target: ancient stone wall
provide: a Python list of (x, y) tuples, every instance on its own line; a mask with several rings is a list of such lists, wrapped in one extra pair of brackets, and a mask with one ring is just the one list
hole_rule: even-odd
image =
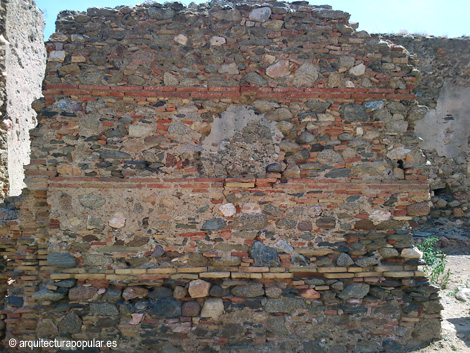
[[(9, 0), (0, 2), (0, 202), (0, 232), (2, 257), (0, 261), (0, 306), (5, 307), (4, 299), (7, 292), (7, 282), (9, 278), (6, 273), (7, 259), (12, 262), (14, 258), (24, 258), (22, 241), (17, 239), (20, 235), (18, 223), (20, 199), (11, 195), (19, 195), (24, 185), (24, 165), (29, 163), (30, 139), (28, 130), (36, 126), (36, 114), (31, 108), (32, 101), (42, 96), (42, 81), (44, 76), (46, 51), (43, 41), (43, 31), (44, 25), (42, 14), (35, 6), (34, 1), (30, 0)], [(3, 338), (6, 324), (8, 320), (3, 312), (0, 316), (0, 337)], [(19, 245), (18, 251), (14, 248)], [(12, 269), (16, 270), (13, 264)], [(10, 291), (10, 295), (15, 293)]]
[(48, 58), (42, 103), (37, 101), (38, 126), (31, 131), (31, 163), (26, 167), (27, 185), (19, 211), (20, 224), (12, 218), (2, 229), (2, 254), (11, 260), (6, 264), (10, 279), (6, 309), (7, 337), (117, 340), (118, 351), (204, 352), (229, 351), (329, 352), (398, 350), (434, 339), (440, 333), (438, 289), (430, 284), (421, 269), (420, 253), (414, 249), (409, 223), (426, 217), (430, 208), (429, 186), (412, 117), (419, 105), (413, 90), (419, 74), (403, 47), (385, 42), (349, 25), (349, 14), (301, 2), (270, 4), (208, 5), (150, 4), (112, 9), (89, 9), (86, 13), (62, 12), (57, 23), (57, 31), (47, 44)]
[(456, 38), (452, 39), (415, 36), (387, 36), (386, 38), (407, 48), (417, 60), (416, 64), (421, 73), (421, 78), (415, 89), (421, 106), (417, 111), (416, 132), (423, 140), (420, 145), (429, 163), (424, 167), (424, 171), (431, 181), (431, 188), (434, 192), (433, 203), (434, 207), (430, 214), (430, 221), (435, 224), (446, 224), (449, 220), (453, 226), (469, 226), (469, 189), (470, 161), (469, 157), (470, 119), (470, 46), (470, 38)]
[(3, 200), (7, 196), (18, 196), (25, 184), (23, 166), (29, 163), (29, 129), (36, 126), (36, 113), (30, 108), (33, 101), (41, 97), (41, 90), (45, 67), (45, 58), (46, 54), (43, 42), (43, 34), (44, 22), (41, 11), (36, 8), (33, 0), (11, 0), (2, 2), (0, 13), (0, 42), (1, 48), (0, 57), (1, 65), (0, 69), (2, 78), (0, 84), (1, 96), (1, 147), (0, 178), (1, 186), (0, 199)]

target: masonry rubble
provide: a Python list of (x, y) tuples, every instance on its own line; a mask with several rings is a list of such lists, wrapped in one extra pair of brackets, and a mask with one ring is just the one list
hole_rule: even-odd
[(440, 306), (438, 288), (430, 284), (423, 271), (421, 254), (414, 248), (410, 225), (429, 214), (431, 195), (413, 113), (421, 107), (414, 90), (420, 75), (416, 61), (405, 48), (358, 30), (347, 13), (301, 1), (290, 3), (218, 3), (184, 6), (179, 3), (147, 3), (133, 7), (92, 8), (85, 12), (64, 11), (58, 16), (57, 31), (46, 44), (48, 59), (42, 100), (35, 102), (39, 125), (31, 131), (31, 162), (25, 169), (27, 189), (0, 228), (2, 255), (9, 257), (5, 273), (11, 280), (3, 319), (6, 338), (60, 337), (74, 339), (118, 339), (118, 351), (143, 350), (200, 352), (259, 351), (266, 349), (285, 352), (304, 352), (395, 351), (424, 343), (440, 336)]
[(470, 112), (468, 102), (470, 95), (470, 49), (468, 37), (454, 38), (433, 37), (418, 35), (383, 35), (383, 40), (390, 40), (405, 47), (412, 53), (422, 77), (415, 88), (419, 105), (410, 110), (410, 119), (416, 121), (416, 132), (422, 139), (420, 146), (427, 162), (422, 171), (429, 178), (433, 195), (431, 211), (427, 217), (422, 217), (418, 222), (420, 226), (415, 235), (428, 236), (437, 232), (444, 247), (458, 249), (470, 249), (470, 243), (467, 236), (470, 227), (469, 218), (469, 189), (470, 163), (469, 152), (470, 124), (469, 120)]

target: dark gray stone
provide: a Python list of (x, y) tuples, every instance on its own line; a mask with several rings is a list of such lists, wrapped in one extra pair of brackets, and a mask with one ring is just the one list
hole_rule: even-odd
[(44, 338), (53, 339), (57, 337), (58, 333), (59, 332), (57, 327), (53, 321), (49, 319), (45, 319), (38, 322), (38, 325), (36, 331), (38, 338)]
[(354, 226), (354, 229), (359, 230), (364, 230), (369, 231), (375, 229), (375, 227), (372, 221), (366, 219), (362, 219), (358, 221), (357, 221)]
[(335, 228), (336, 224), (336, 219), (333, 217), (320, 217), (322, 218), (318, 218), (316, 222), (317, 227), (321, 228), (322, 229), (331, 229)]
[(349, 196), (346, 200), (346, 202), (354, 202), (358, 200), (361, 196), (362, 195), (351, 195), (353, 196)]
[(226, 225), (224, 220), (220, 218), (212, 218), (214, 219), (210, 219), (205, 222), (202, 227), (203, 230), (220, 230), (224, 229)]
[(261, 8), (256, 8), (251, 11), (249, 15), (249, 19), (252, 21), (257, 22), (264, 22), (269, 19), (269, 18), (271, 14), (271, 9), (268, 7), (259, 7)]
[(279, 265), (279, 258), (276, 250), (273, 248), (265, 246), (262, 242), (256, 241), (253, 246), (251, 250), (252, 256), (255, 262), (255, 266), (275, 266)]
[(297, 229), (301, 231), (311, 231), (313, 228), (312, 222), (310, 221), (300, 221), (297, 225)]
[(211, 15), (212, 16), (219, 20), (232, 21), (238, 22), (240, 21), (242, 17), (240, 11), (239, 11), (235, 9), (227, 9), (225, 10), (221, 10), (212, 12)]
[(102, 219), (98, 217), (94, 217), (90, 215), (88, 215), (87, 220), (87, 229), (95, 229), (102, 230), (104, 227), (105, 226), (103, 221)]
[(312, 134), (306, 131), (304, 131), (297, 137), (296, 142), (299, 144), (310, 144), (314, 142), (315, 140), (315, 136)]
[(307, 353), (324, 353), (326, 352), (322, 346), (321, 346), (319, 341), (315, 340), (311, 340), (303, 343), (304, 352)]
[(265, 114), (265, 118), (272, 121), (278, 122), (282, 121), (289, 120), (291, 119), (293, 115), (292, 114), (288, 109), (284, 108), (279, 108)]
[(160, 245), (156, 245), (152, 253), (152, 257), (157, 258), (158, 258), (164, 255), (165, 252), (162, 246)]
[(233, 229), (244, 231), (255, 230), (260, 230), (264, 229), (267, 225), (268, 221), (267, 217), (263, 214), (245, 214), (236, 218), (233, 223), (232, 226)]
[(317, 113), (322, 113), (324, 112), (330, 107), (331, 103), (321, 101), (312, 99), (310, 100), (308, 100), (305, 104), (312, 112)]
[(281, 216), (284, 212), (279, 208), (270, 204), (269, 204), (264, 207), (263, 212), (271, 216), (277, 217)]
[(399, 343), (393, 340), (388, 339), (383, 341), (382, 346), (385, 352), (388, 353), (396, 353), (403, 352), (403, 346)]
[(47, 289), (42, 289), (32, 295), (32, 299), (35, 301), (41, 302), (46, 301), (51, 301), (53, 302), (58, 301), (64, 298), (66, 294), (62, 293), (53, 292)]
[(209, 295), (213, 297), (219, 297), (227, 296), (229, 293), (228, 289), (225, 289), (218, 285), (212, 285), (210, 289)]
[(131, 159), (131, 155), (130, 155), (127, 153), (114, 150), (102, 150), (100, 153), (100, 158), (103, 159)]
[(370, 286), (368, 284), (362, 283), (349, 283), (343, 290), (339, 295), (339, 297), (345, 300), (347, 299), (354, 298), (362, 299), (363, 298), (369, 293)]
[(241, 297), (253, 298), (255, 297), (262, 296), (265, 294), (262, 283), (255, 283), (253, 284), (244, 285), (232, 287), (232, 293), (234, 296)]
[(341, 141), (349, 141), (353, 139), (353, 135), (349, 133), (342, 133), (338, 135), (338, 139)]
[(81, 331), (82, 321), (82, 319), (75, 313), (73, 312), (68, 314), (60, 321), (59, 326), (59, 332), (62, 334), (72, 334), (77, 333)]
[(108, 303), (91, 303), (90, 306), (90, 314), (93, 314), (103, 316), (115, 316), (119, 314), (119, 312), (115, 305)]
[(327, 173), (325, 175), (326, 178), (342, 178), (347, 177), (350, 173), (350, 169), (346, 168), (337, 168), (339, 169), (334, 169)]
[(348, 122), (364, 122), (368, 120), (366, 109), (363, 106), (355, 104), (349, 104), (344, 107), (343, 114), (343, 119)]
[(184, 350), (181, 349), (181, 347), (177, 346), (176, 347), (168, 343), (166, 343), (160, 348), (159, 353), (180, 353)]
[(189, 301), (184, 303), (183, 303), (181, 311), (183, 316), (192, 317), (198, 316), (200, 312), (201, 308), (197, 301)]
[(155, 287), (148, 295), (149, 298), (152, 299), (162, 299), (169, 298), (173, 296), (173, 291), (169, 288), (162, 286), (158, 286), (160, 287)]
[(54, 283), (55, 286), (63, 288), (71, 288), (75, 286), (76, 282), (76, 280), (72, 279), (67, 279), (69, 280), (64, 280), (57, 282)]
[(64, 253), (52, 252), (47, 255), (47, 260), (51, 266), (62, 268), (71, 268), (76, 267), (77, 264), (74, 256), (68, 253)]
[(297, 225), (297, 221), (284, 218), (280, 218), (276, 223), (276, 226), (280, 228), (290, 229), (294, 229), (296, 226)]
[(280, 164), (278, 163), (271, 163), (273, 164), (269, 164), (266, 168), (266, 171), (269, 173), (280, 173), (282, 172), (282, 168)]
[(69, 299), (72, 301), (85, 301), (91, 299), (97, 293), (98, 289), (95, 287), (90, 287), (78, 286), (80, 287), (75, 287), (69, 290)]
[(152, 307), (149, 311), (150, 314), (161, 318), (166, 318), (177, 317), (181, 316), (181, 302), (171, 299), (164, 299), (155, 301)]
[(286, 326), (286, 324), (284, 316), (270, 316), (266, 323), (266, 327), (269, 332), (276, 336), (284, 336), (289, 335), (289, 332)]
[(24, 303), (24, 298), (17, 296), (9, 296), (8, 298), (7, 296), (7, 301), (8, 305), (15, 307), (22, 307)]
[(336, 260), (336, 264), (341, 267), (348, 267), (354, 264), (354, 262), (349, 255), (345, 253), (341, 253)]
[(354, 353), (374, 353), (378, 351), (379, 349), (378, 345), (374, 342), (357, 342), (354, 348)]
[(106, 200), (103, 198), (97, 195), (93, 194), (89, 193), (91, 194), (82, 194), (78, 196), (79, 203), (84, 207), (91, 209), (96, 209), (101, 207), (105, 204)]
[(242, 78), (242, 82), (250, 83), (255, 85), (258, 86), (262, 86), (266, 85), (267, 81), (265, 79), (255, 72), (247, 72)]
[(303, 148), (301, 146), (296, 143), (288, 141), (289, 140), (283, 140), (282, 142), (281, 140), (280, 146), (281, 150), (287, 153), (294, 153), (299, 151)]
[(245, 329), (242, 325), (233, 323), (227, 323), (223, 328), (221, 333), (221, 337), (238, 339), (244, 335)]
[(303, 299), (293, 298), (284, 298), (280, 299), (268, 299), (264, 306), (266, 311), (270, 313), (291, 313), (297, 309), (304, 309), (307, 307), (305, 302)]
[(119, 138), (128, 135), (128, 132), (126, 128), (123, 124), (120, 124), (114, 128), (109, 129), (104, 132), (105, 136), (109, 138), (115, 137)]
[(108, 288), (102, 299), (107, 302), (112, 303), (116, 303), (120, 301), (118, 300), (121, 300), (122, 291), (121, 290), (116, 288), (111, 287), (109, 288)]
[(374, 266), (380, 264), (380, 257), (378, 256), (368, 256), (370, 257), (366, 257), (355, 260), (356, 265), (360, 266), (361, 267), (369, 267)]

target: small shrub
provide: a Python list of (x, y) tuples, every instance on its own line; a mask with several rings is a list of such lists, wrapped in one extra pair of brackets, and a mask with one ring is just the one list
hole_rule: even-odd
[(428, 275), (431, 282), (441, 286), (444, 290), (448, 283), (450, 275), (450, 270), (446, 270), (446, 266), (445, 255), (441, 250), (436, 248), (436, 244), (439, 238), (426, 238), (422, 243), (417, 245), (418, 249), (423, 252), (423, 258), (426, 263), (425, 267), (425, 271)]

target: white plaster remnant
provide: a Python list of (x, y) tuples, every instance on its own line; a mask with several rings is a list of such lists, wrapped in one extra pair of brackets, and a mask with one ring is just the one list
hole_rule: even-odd
[(381, 210), (376, 210), (370, 214), (369, 219), (376, 225), (384, 221), (386, 221), (390, 219), (391, 218), (391, 214), (389, 211)]
[(422, 149), (430, 151), (435, 150), (439, 156), (443, 157), (452, 158), (458, 156), (460, 153), (468, 151), (468, 138), (470, 135), (470, 106), (468, 103), (470, 100), (470, 87), (461, 87), (445, 81), (437, 101), (436, 109), (429, 110), (425, 117), (417, 122), (415, 128), (416, 135), (422, 139), (420, 146)]
[(223, 214), (222, 215), (226, 217), (230, 217), (236, 214), (236, 207), (231, 203), (227, 203), (219, 207), (219, 211)]
[(116, 212), (108, 223), (110, 227), (119, 229), (124, 227), (126, 222), (126, 219), (123, 213), (121, 212)]

